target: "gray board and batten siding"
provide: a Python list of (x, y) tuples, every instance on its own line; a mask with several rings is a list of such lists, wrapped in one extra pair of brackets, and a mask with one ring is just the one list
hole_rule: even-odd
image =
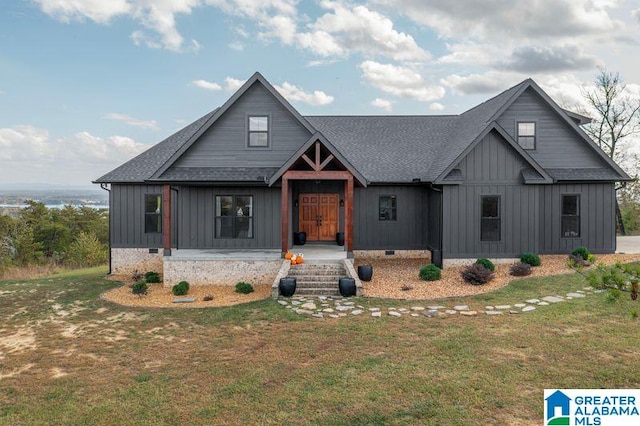
[(565, 121), (560, 118), (555, 111), (535, 93), (531, 87), (522, 93), (500, 116), (497, 120), (498, 124), (517, 141), (517, 122), (536, 122), (536, 134), (535, 149), (527, 151), (536, 162), (545, 169), (566, 168), (601, 168), (606, 166), (596, 153), (582, 140), (576, 134)]
[[(262, 167), (281, 167), (311, 135), (307, 129), (271, 94), (261, 84), (254, 84), (171, 166), (169, 170), (173, 168), (182, 168), (241, 167), (245, 168)], [(247, 147), (248, 116), (269, 116), (269, 148)]]
[[(525, 251), (546, 254), (566, 254), (579, 245), (586, 245), (593, 253), (615, 251), (614, 196), (613, 183), (601, 183), (524, 185), (521, 170), (529, 166), (520, 155), (496, 132), (490, 132), (457, 166), (464, 180), (458, 185), (443, 185), (443, 258), (517, 257)], [(481, 204), (483, 196), (500, 196), (500, 241), (480, 241)], [(561, 195), (580, 195), (580, 238), (563, 238), (561, 234)]]

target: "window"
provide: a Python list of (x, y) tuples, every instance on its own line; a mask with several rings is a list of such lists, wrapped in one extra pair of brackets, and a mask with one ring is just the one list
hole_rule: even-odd
[(561, 236), (564, 238), (575, 238), (580, 237), (580, 195), (562, 195), (561, 208), (562, 208), (561, 215)]
[(501, 228), (500, 205), (500, 196), (483, 196), (481, 203), (481, 241), (501, 241)]
[(251, 116), (247, 119), (249, 120), (248, 127), (248, 147), (269, 147), (269, 116)]
[(244, 195), (237, 195), (235, 196), (227, 195), (225, 196), (216, 196), (216, 238), (221, 238), (242, 239), (253, 238), (253, 231), (252, 227), (253, 223), (253, 207), (252, 203), (253, 197)]
[(379, 221), (396, 221), (397, 217), (396, 196), (394, 195), (383, 195), (379, 197)]
[(145, 194), (145, 233), (162, 233), (162, 195), (158, 194)]
[(517, 136), (518, 144), (524, 149), (531, 150), (535, 149), (536, 141), (536, 122), (518, 122), (517, 126)]

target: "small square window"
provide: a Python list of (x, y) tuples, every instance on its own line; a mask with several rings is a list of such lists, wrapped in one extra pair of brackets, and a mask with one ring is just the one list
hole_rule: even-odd
[(518, 144), (524, 149), (531, 150), (535, 149), (536, 139), (536, 122), (518, 122), (517, 132), (517, 136)]
[(383, 195), (379, 197), (379, 221), (397, 221), (397, 212), (396, 195)]
[(250, 116), (248, 124), (248, 147), (269, 147), (269, 116)]

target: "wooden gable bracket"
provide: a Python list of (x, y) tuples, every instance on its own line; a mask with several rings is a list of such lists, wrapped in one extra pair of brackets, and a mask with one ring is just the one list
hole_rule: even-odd
[(321, 163), (321, 153), (320, 142), (316, 140), (315, 145), (315, 161), (312, 161), (305, 152), (301, 157), (314, 171), (321, 171), (335, 158), (333, 154), (329, 154), (327, 158), (326, 158)]

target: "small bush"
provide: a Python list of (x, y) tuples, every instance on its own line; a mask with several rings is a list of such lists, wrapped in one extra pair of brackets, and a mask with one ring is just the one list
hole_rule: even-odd
[(143, 280), (144, 276), (144, 274), (136, 269), (137, 270), (134, 270), (132, 274), (131, 279), (133, 282), (137, 282)]
[(189, 285), (187, 281), (182, 281), (172, 287), (172, 293), (176, 296), (182, 296), (187, 294), (189, 289)]
[(495, 271), (495, 265), (489, 259), (485, 258), (479, 258), (475, 263), (483, 266), (487, 269), (491, 271)]
[(579, 246), (570, 253), (575, 256), (580, 256), (584, 261), (588, 260), (590, 253), (588, 249), (584, 246)]
[(527, 263), (521, 262), (520, 262), (513, 264), (510, 268), (510, 275), (515, 276), (527, 276), (531, 274), (531, 265)]
[(157, 272), (155, 272), (150, 271), (145, 274), (145, 279), (147, 283), (161, 283), (160, 276)]
[(148, 287), (146, 281), (142, 280), (144, 281), (139, 281), (132, 285), (132, 293), (140, 296), (148, 294), (147, 293), (147, 291)]
[(568, 256), (568, 260), (567, 263), (570, 268), (581, 268), (589, 265), (585, 259), (583, 259), (580, 255), (576, 255), (572, 254)]
[(589, 254), (586, 260), (588, 264), (592, 265), (593, 264), (595, 263), (596, 259), (596, 258), (593, 254)]
[(91, 233), (80, 232), (76, 239), (70, 246), (67, 252), (67, 260), (72, 266), (79, 267), (89, 267), (99, 265), (105, 263), (108, 259), (108, 252), (105, 245), (101, 243), (97, 237)]
[(483, 266), (479, 264), (473, 264), (463, 269), (461, 273), (462, 278), (467, 282), (473, 285), (481, 285), (486, 283), (490, 281), (495, 277), (494, 273)]
[(248, 283), (244, 282), (240, 282), (236, 284), (235, 289), (236, 293), (248, 294), (254, 291), (254, 289), (252, 285)]
[(437, 265), (432, 264), (428, 264), (421, 267), (419, 274), (420, 279), (427, 281), (435, 281), (441, 279), (441, 269), (436, 266)]
[(541, 261), (540, 256), (534, 253), (523, 253), (520, 257), (521, 262), (527, 264), (531, 266), (536, 267), (541, 265)]

